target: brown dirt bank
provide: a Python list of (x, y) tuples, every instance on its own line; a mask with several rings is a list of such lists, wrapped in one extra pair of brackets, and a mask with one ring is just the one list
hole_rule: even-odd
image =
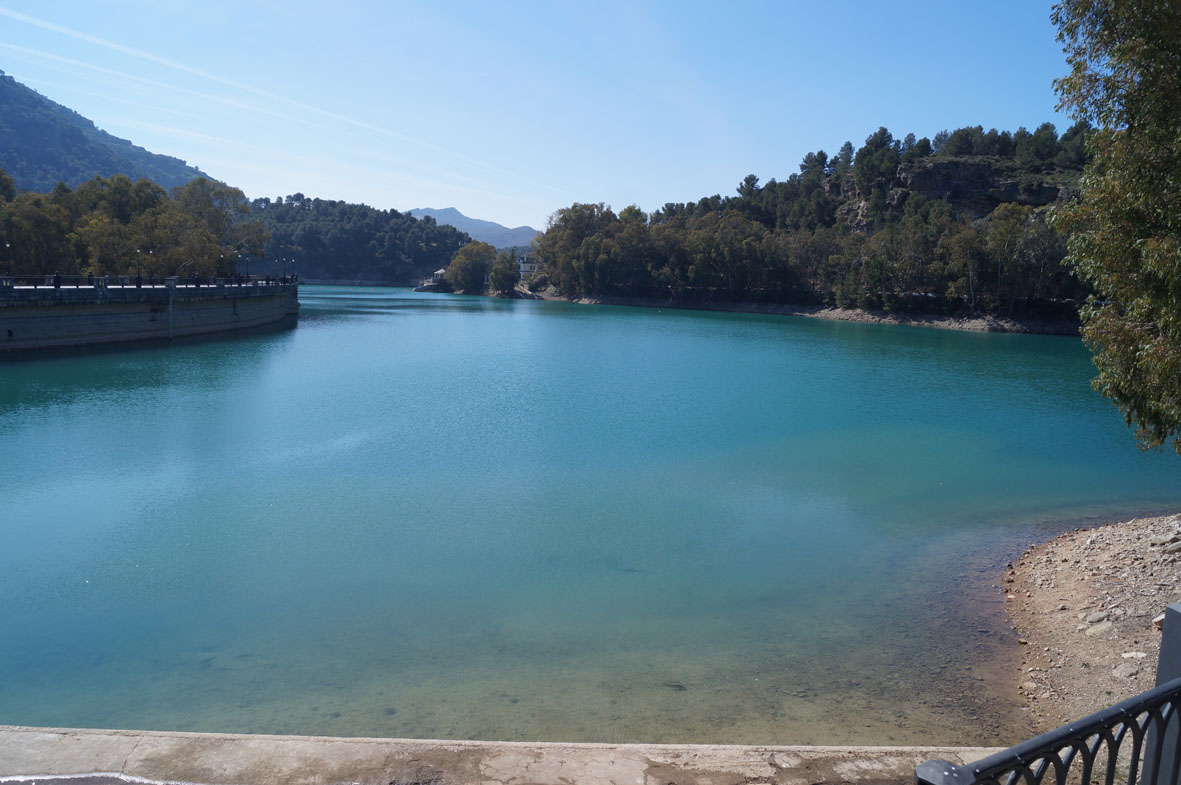
[(1170, 604), (1181, 600), (1181, 514), (1163, 517), (1135, 519), (1123, 523), (1066, 533), (1048, 542), (1030, 547), (1006, 572), (1003, 578), (1007, 609), (1024, 643), (1019, 691), (1041, 731), (1050, 730), (1153, 687), (1161, 635), (1152, 622)]
[(900, 313), (861, 309), (845, 309), (821, 306), (758, 303), (750, 302), (687, 302), (668, 299), (615, 297), (570, 299), (548, 290), (541, 293), (541, 299), (587, 304), (669, 308), (806, 317), (850, 322), (904, 325), (979, 332), (1031, 333), (1057, 335), (1079, 335), (1078, 324), (1074, 322), (1028, 319), (1011, 319), (995, 317), (960, 317), (934, 314)]

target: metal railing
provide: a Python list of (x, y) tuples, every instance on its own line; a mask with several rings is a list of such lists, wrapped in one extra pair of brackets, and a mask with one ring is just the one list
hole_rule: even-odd
[(1181, 607), (1181, 602), (1167, 608), (1156, 687), (1061, 728), (1039, 736), (971, 764), (962, 766), (939, 760), (926, 761), (915, 769), (915, 785), (1060, 785), (1095, 785), (1101, 775), (1103, 785), (1181, 785)]
[[(1058, 785), (1093, 783), (1097, 768), (1102, 771), (1104, 784), (1115, 785), (1120, 769), (1127, 771), (1126, 783), (1176, 783), (1181, 756), (1174, 755), (1163, 779), (1156, 776), (1165, 757), (1167, 735), (1165, 728), (1172, 721), (1174, 737), (1177, 713), (1181, 704), (1181, 682), (1179, 678), (1066, 726), (1034, 738), (974, 763), (961, 766), (942, 761), (928, 761), (916, 768), (915, 781), (920, 785), (1039, 785), (1051, 781)], [(1053, 780), (1046, 780), (1052, 771)], [(1145, 776), (1140, 778), (1141, 766)]]
[(8, 275), (0, 274), (0, 288), (63, 289), (100, 289), (113, 287), (128, 288), (154, 288), (170, 286), (191, 287), (230, 287), (283, 285), (297, 283), (299, 278), (295, 275), (281, 276), (248, 276), (244, 275), (224, 276), (187, 276), (129, 275), (101, 276), (57, 275)]

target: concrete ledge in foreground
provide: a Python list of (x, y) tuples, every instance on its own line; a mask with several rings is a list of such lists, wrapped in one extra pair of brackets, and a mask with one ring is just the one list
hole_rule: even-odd
[(809, 785), (816, 783), (910, 783), (916, 764), (935, 757), (962, 764), (996, 752), (997, 748), (915, 747), (842, 747), (528, 743), (250, 735), (44, 728), (0, 726), (0, 782), (44, 783), (63, 780), (71, 785), (144, 781), (214, 785), (330, 785), (343, 782), (370, 785), (670, 785), (735, 785), (742, 783)]

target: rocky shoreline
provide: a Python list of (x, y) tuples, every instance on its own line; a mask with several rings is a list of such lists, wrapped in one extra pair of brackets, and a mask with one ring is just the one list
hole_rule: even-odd
[(1047, 731), (1153, 687), (1161, 639), (1159, 621), (1166, 606), (1181, 600), (1181, 514), (1177, 515), (1137, 519), (1098, 528), (1075, 530), (1030, 548), (1006, 570), (1001, 587), (1005, 594), (1007, 610), (1019, 635), (1023, 654), (1018, 690), (1039, 730)]
[(628, 298), (616, 297), (572, 299), (564, 297), (551, 289), (539, 292), (541, 299), (584, 304), (667, 308), (806, 317), (849, 322), (914, 326), (978, 332), (1024, 333), (1075, 336), (1079, 334), (1078, 322), (1029, 319), (1013, 319), (987, 316), (971, 317), (916, 313), (894, 313), (878, 310), (833, 308), (835, 307), (743, 302), (691, 302), (650, 298)]
[[(989, 316), (968, 317), (925, 313), (897, 313), (866, 309), (843, 309), (834, 307), (746, 302), (695, 302), (666, 299), (632, 297), (568, 298), (560, 295), (552, 288), (533, 293), (523, 283), (508, 293), (489, 292), (486, 296), (503, 299), (545, 300), (590, 305), (609, 305), (805, 317), (847, 322), (912, 326), (975, 332), (1012, 333), (1079, 336), (1079, 325), (1075, 321), (1005, 318)], [(402, 285), (372, 281), (303, 279), (303, 283), (313, 285), (393, 287)], [(449, 287), (423, 286), (414, 291), (450, 292)]]

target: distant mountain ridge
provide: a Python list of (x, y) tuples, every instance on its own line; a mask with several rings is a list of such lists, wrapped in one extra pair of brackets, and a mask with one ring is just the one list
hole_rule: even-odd
[(442, 209), (420, 208), (409, 210), (409, 214), (417, 218), (430, 217), (438, 224), (451, 226), (466, 233), (475, 240), (486, 242), (498, 248), (529, 246), (540, 231), (528, 226), (510, 228), (491, 221), (471, 218), (461, 213), (456, 209), (451, 207)]
[(13, 178), (18, 189), (47, 193), (60, 181), (73, 188), (97, 176), (107, 177), (122, 173), (134, 181), (145, 177), (168, 190), (207, 174), (177, 158), (153, 153), (99, 129), (89, 120), (72, 110), (48, 99), (0, 71), (0, 167)]

